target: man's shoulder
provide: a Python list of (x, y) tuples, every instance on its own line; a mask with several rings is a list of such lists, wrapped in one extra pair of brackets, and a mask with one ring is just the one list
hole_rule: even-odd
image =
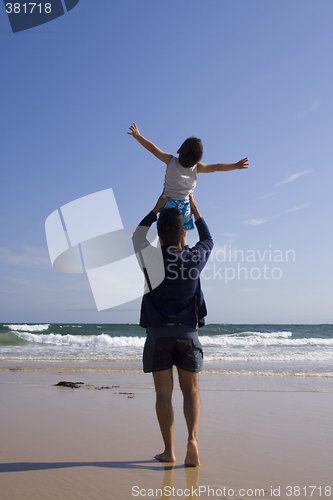
[(170, 256), (171, 258), (174, 262), (178, 260), (178, 259), (183, 261), (192, 256), (196, 253), (195, 248), (196, 247), (190, 248), (187, 244), (186, 246), (182, 248), (175, 251), (170, 248), (171, 247), (161, 246), (163, 254), (167, 257)]

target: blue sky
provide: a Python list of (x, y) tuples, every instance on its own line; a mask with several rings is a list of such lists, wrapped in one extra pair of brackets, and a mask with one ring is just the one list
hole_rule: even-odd
[[(52, 22), (24, 32), (12, 34), (4, 7), (0, 10), (1, 74), (1, 163), (0, 322), (138, 322), (139, 300), (127, 305), (124, 311), (94, 312), (94, 301), (86, 275), (61, 274), (52, 269), (46, 244), (44, 223), (49, 214), (66, 203), (104, 189), (113, 188), (124, 225), (135, 225), (152, 208), (163, 187), (164, 167), (125, 132), (134, 120), (142, 133), (166, 152), (175, 153), (185, 138), (192, 135), (201, 137), (204, 147), (204, 162), (234, 162), (248, 155), (250, 162), (249, 170), (199, 175), (195, 194), (199, 208), (211, 228), (217, 252), (203, 285), (209, 314), (208, 322), (239, 323), (332, 323), (332, 176), (333, 77), (332, 56), (333, 36), (331, 25), (333, 6), (330, 0), (269, 1), (265, 0), (155, 2), (151, 0), (121, 2), (81, 0), (73, 10)], [(252, 262), (222, 262), (223, 248), (242, 251), (244, 256), (257, 255)], [(293, 250), (295, 258), (285, 262), (286, 250)], [(238, 280), (238, 263), (248, 271), (241, 272)], [(195, 234), (190, 234), (189, 240), (195, 243)], [(280, 255), (278, 262), (268, 258)]]

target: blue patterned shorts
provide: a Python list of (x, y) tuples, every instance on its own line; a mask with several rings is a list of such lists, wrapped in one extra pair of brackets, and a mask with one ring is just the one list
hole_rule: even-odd
[(184, 231), (188, 231), (194, 229), (193, 217), (192, 214), (189, 200), (178, 200), (170, 199), (163, 208), (177, 208), (181, 213), (182, 218), (183, 222), (183, 227)]

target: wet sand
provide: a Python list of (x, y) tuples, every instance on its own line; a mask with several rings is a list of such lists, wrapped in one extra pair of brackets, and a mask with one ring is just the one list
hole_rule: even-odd
[[(185, 468), (183, 464), (186, 451), (186, 428), (182, 412), (182, 399), (177, 383), (174, 391), (176, 466), (164, 465), (153, 459), (154, 454), (164, 451), (154, 410), (155, 397), (151, 377), (140, 373), (46, 372), (0, 371), (1, 416), (0, 477), (1, 500), (46, 500), (50, 499), (83, 500), (146, 498), (290, 498), (333, 498), (333, 480), (332, 472), (333, 444), (333, 393), (310, 390), (282, 379), (275, 381), (260, 377), (237, 377), (230, 382), (222, 376), (203, 375), (201, 386), (202, 412), (199, 435), (201, 467), (197, 468)], [(77, 389), (54, 387), (61, 379), (85, 384)]]

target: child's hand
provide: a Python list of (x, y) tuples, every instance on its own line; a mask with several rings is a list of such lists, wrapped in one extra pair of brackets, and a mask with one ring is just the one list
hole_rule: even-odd
[(241, 169), (248, 168), (249, 162), (248, 163), (248, 158), (249, 157), (245, 158), (236, 163), (236, 167), (237, 169)]
[(139, 135), (139, 130), (135, 122), (132, 123), (134, 124), (129, 127), (130, 128), (130, 132), (127, 132), (127, 134), (131, 135), (135, 138), (137, 138), (140, 134)]

